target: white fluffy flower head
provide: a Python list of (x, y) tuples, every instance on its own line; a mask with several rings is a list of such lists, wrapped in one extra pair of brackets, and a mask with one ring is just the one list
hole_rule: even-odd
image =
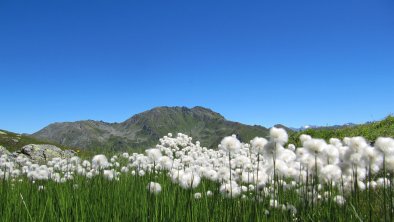
[(232, 136), (227, 136), (222, 140), (220, 146), (221, 144), (220, 148), (229, 153), (234, 153), (238, 152), (241, 147), (241, 145), (240, 141), (236, 138)]
[(156, 194), (160, 193), (162, 189), (160, 184), (155, 182), (150, 182), (147, 187), (148, 191), (154, 194)]
[(264, 149), (264, 148), (268, 142), (265, 138), (257, 137), (255, 137), (252, 141), (251, 139), (252, 150), (255, 152), (260, 154), (263, 153)]
[(145, 151), (147, 155), (153, 162), (157, 162), (162, 155), (161, 151), (159, 149), (153, 148), (151, 149), (149, 149), (145, 150)]
[(376, 141), (374, 146), (386, 155), (393, 155), (394, 153), (394, 139), (385, 137), (379, 137)]
[(100, 154), (95, 156), (94, 156), (92, 160), (92, 167), (95, 169), (103, 169), (108, 167), (109, 165), (109, 163), (107, 157), (104, 155)]
[(271, 141), (275, 142), (279, 144), (284, 145), (288, 140), (288, 135), (286, 131), (282, 128), (280, 128), (272, 127), (270, 130), (270, 137)]

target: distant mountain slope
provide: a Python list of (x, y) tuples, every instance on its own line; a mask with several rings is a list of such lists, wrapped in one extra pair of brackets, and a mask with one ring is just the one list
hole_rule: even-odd
[(247, 142), (256, 136), (267, 136), (269, 131), (265, 128), (260, 126), (251, 126), (226, 120), (223, 116), (209, 109), (202, 107), (186, 108), (188, 107), (159, 107), (135, 115), (123, 122), (119, 123), (109, 123), (91, 120), (74, 122), (56, 123), (52, 124), (33, 134), (33, 137), (41, 140), (53, 142), (72, 147), (78, 147), (93, 150), (101, 149), (108, 150), (145, 149), (158, 143), (158, 139), (169, 133), (184, 133), (192, 136), (194, 141), (200, 141), (203, 146), (212, 148), (216, 147), (224, 136), (235, 134), (243, 141)]
[(355, 124), (348, 124), (341, 126), (335, 126), (314, 128), (310, 128), (299, 132), (291, 133), (290, 138), (290, 142), (294, 143), (299, 145), (299, 136), (302, 134), (307, 134), (312, 136), (312, 137), (325, 139), (327, 140), (331, 138), (338, 138), (343, 139), (344, 137), (361, 136), (365, 137), (368, 141), (373, 142), (380, 136), (387, 137), (394, 137), (394, 116), (389, 116), (382, 120), (374, 122), (370, 122), (363, 124), (353, 125)]

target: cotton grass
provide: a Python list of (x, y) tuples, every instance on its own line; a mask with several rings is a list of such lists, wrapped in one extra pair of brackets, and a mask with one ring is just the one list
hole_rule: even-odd
[[(334, 220), (347, 218), (345, 213), (337, 213), (342, 209), (354, 211), (352, 206), (365, 210), (362, 201), (376, 203), (381, 212), (371, 212), (371, 215), (383, 214), (390, 218), (392, 187), (392, 173), (394, 173), (394, 156), (393, 139), (382, 137), (372, 144), (362, 137), (347, 137), (342, 140), (335, 138), (326, 141), (306, 135), (300, 135), (300, 147), (287, 143), (289, 137), (283, 128), (271, 128), (269, 138), (256, 137), (248, 143), (241, 142), (235, 135), (224, 137), (216, 149), (208, 149), (199, 142), (184, 134), (167, 135), (160, 139), (158, 144), (142, 153), (121, 153), (110, 156), (110, 162), (104, 154), (95, 155), (90, 161), (76, 157), (67, 159), (63, 158), (55, 158), (41, 164), (32, 163), (22, 156), (13, 157), (6, 155), (0, 156), (0, 180), (12, 184), (6, 190), (17, 189), (20, 183), (34, 184), (34, 191), (45, 195), (60, 188), (58, 200), (66, 199), (66, 194), (82, 202), (92, 197), (99, 198), (104, 195), (113, 201), (122, 201), (122, 195), (129, 198), (128, 203), (142, 202), (147, 205), (132, 209), (141, 213), (137, 218), (161, 218), (169, 208), (162, 207), (170, 204), (178, 216), (182, 214), (182, 219), (196, 221), (199, 214), (196, 209), (204, 212), (203, 221), (221, 220), (215, 214), (227, 215), (224, 220), (228, 221), (235, 218), (241, 221), (250, 218), (268, 217), (264, 212), (268, 208), (270, 217), (275, 217), (278, 221), (295, 220), (295, 218), (322, 220)], [(209, 205), (221, 203), (218, 207), (219, 211), (211, 210)], [(188, 206), (183, 211), (177, 210), (183, 206)], [(111, 191), (115, 195), (117, 199), (110, 197)], [(315, 215), (324, 215), (323, 219)], [(74, 192), (81, 192), (77, 197)], [(331, 211), (338, 214), (332, 216)], [(51, 202), (51, 207), (57, 206)], [(2, 198), (6, 195), (4, 190)], [(24, 197), (30, 196), (24, 193)]]

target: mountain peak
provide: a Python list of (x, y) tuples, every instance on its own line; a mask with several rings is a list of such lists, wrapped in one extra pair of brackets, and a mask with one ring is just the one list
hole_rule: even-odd
[(130, 122), (135, 122), (142, 119), (151, 121), (164, 120), (164, 121), (177, 119), (180, 117), (192, 116), (199, 119), (204, 120), (226, 120), (223, 116), (215, 112), (210, 109), (200, 106), (196, 106), (192, 108), (190, 108), (183, 106), (176, 106), (172, 107), (166, 106), (160, 106), (143, 112), (135, 115), (129, 119), (122, 123), (126, 124)]
[(222, 119), (225, 120), (225, 118), (219, 113), (215, 112), (212, 110), (211, 109), (200, 106), (196, 106), (191, 109), (191, 110), (195, 112), (196, 113), (200, 113), (210, 116), (214, 118)]

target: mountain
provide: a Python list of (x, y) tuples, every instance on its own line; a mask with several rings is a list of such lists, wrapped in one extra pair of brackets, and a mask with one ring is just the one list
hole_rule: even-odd
[(316, 129), (325, 128), (325, 129), (329, 128), (333, 129), (351, 126), (355, 126), (358, 124), (350, 123), (345, 123), (347, 124), (340, 125), (324, 126), (310, 125), (306, 125), (299, 128), (288, 128), (291, 129), (293, 131), (301, 131), (311, 129)]
[(135, 115), (123, 122), (119, 123), (108, 123), (101, 121), (95, 121), (91, 120), (72, 122), (54, 123), (31, 135), (33, 137), (37, 139), (60, 144), (65, 146), (82, 148), (89, 150), (111, 150), (115, 151), (133, 149), (143, 149), (157, 144), (159, 139), (169, 133), (183, 133), (192, 136), (194, 141), (200, 141), (202, 146), (213, 148), (217, 147), (223, 137), (233, 134), (236, 134), (241, 141), (248, 142), (256, 136), (260, 136), (264, 137), (268, 135), (268, 129), (260, 126), (251, 126), (226, 120), (223, 116), (209, 109), (197, 106), (193, 108), (181, 107), (158, 107)]

